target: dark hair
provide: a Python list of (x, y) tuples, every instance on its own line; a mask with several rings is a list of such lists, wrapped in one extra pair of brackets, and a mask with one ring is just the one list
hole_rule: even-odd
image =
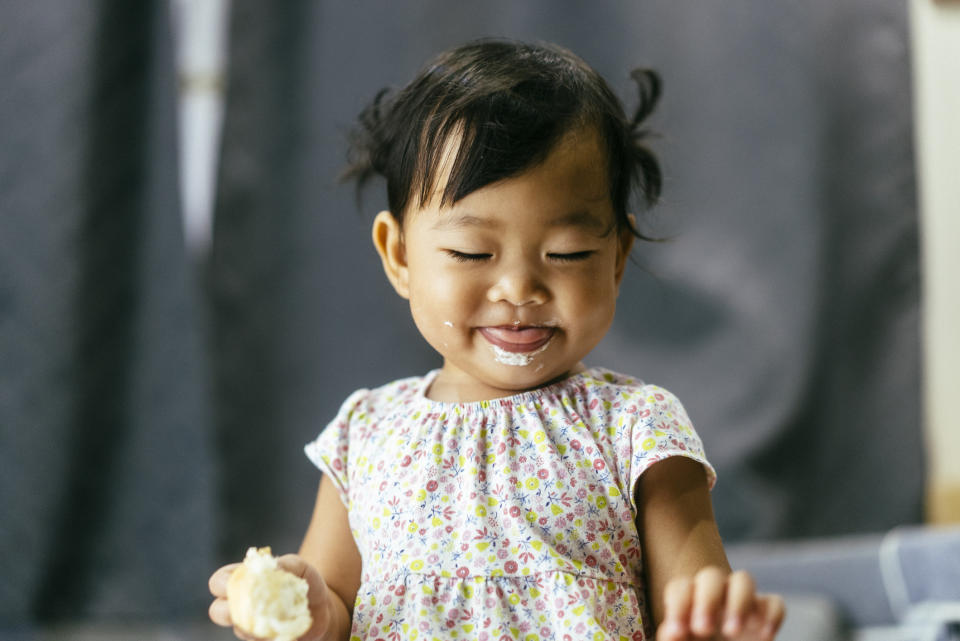
[(637, 188), (648, 207), (656, 202), (662, 185), (658, 160), (642, 143), (647, 133), (641, 125), (653, 109), (660, 95), (660, 77), (652, 70), (638, 69), (631, 74), (639, 89), (639, 104), (629, 120), (622, 105), (605, 80), (576, 55), (556, 45), (484, 39), (444, 52), (427, 65), (409, 85), (397, 92), (384, 88), (361, 114), (351, 137), (350, 161), (343, 178), (356, 178), (358, 192), (373, 174), (385, 176), (389, 208), (400, 223), (409, 204), (427, 202), (433, 189), (446, 144), (453, 134), (461, 138), (440, 204), (449, 206), (474, 191), (499, 180), (517, 175), (543, 161), (564, 134), (583, 125), (595, 128), (608, 158), (610, 196), (619, 229), (628, 229), (643, 239), (627, 216), (631, 193)]

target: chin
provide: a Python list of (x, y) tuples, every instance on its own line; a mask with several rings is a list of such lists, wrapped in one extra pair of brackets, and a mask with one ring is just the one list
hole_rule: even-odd
[(563, 375), (570, 368), (565, 368), (559, 371), (554, 367), (544, 365), (538, 368), (541, 364), (534, 361), (526, 365), (510, 365), (497, 363), (498, 368), (491, 382), (496, 387), (516, 392), (520, 392), (539, 387)]

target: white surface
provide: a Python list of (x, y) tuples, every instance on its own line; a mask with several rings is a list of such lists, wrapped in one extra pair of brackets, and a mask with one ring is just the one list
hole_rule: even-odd
[[(960, 393), (960, 1), (913, 0), (911, 4), (917, 155), (921, 214), (923, 291), (925, 408), (931, 483), (940, 488), (960, 488), (960, 412), (955, 405)], [(954, 512), (960, 516), (960, 505)]]

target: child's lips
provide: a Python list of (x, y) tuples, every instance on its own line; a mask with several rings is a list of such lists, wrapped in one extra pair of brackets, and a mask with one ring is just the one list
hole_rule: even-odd
[(556, 330), (552, 327), (540, 327), (532, 326), (515, 328), (511, 326), (502, 326), (500, 327), (480, 327), (479, 331), (487, 341), (508, 352), (520, 353), (534, 351), (542, 347), (551, 340)]

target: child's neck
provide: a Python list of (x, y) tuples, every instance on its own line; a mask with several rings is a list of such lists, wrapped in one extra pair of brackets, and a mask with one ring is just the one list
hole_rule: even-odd
[(581, 372), (586, 369), (583, 363), (576, 363), (574, 367), (558, 376), (539, 382), (532, 386), (518, 387), (500, 386), (482, 381), (446, 362), (443, 367), (435, 378), (426, 392), (426, 397), (435, 401), (454, 403), (464, 403), (498, 399), (512, 396), (543, 387), (552, 384)]

